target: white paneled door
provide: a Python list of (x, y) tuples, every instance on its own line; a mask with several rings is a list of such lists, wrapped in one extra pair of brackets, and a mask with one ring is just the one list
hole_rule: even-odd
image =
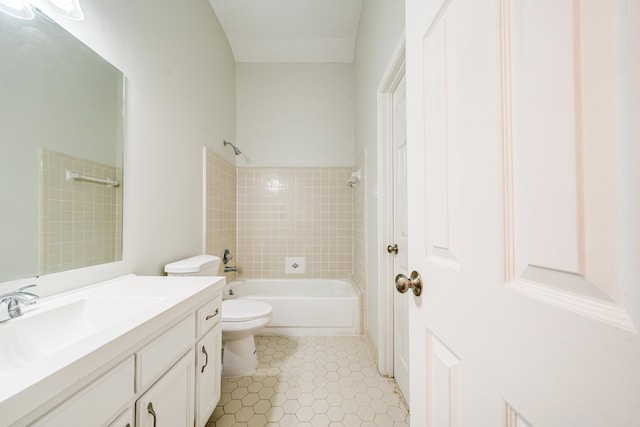
[(422, 295), (404, 294), (410, 301), (411, 426), (502, 426), (579, 427), (640, 426), (640, 124), (640, 2), (632, 0), (407, 0), (407, 116), (408, 130), (409, 270), (417, 270), (423, 278)]
[[(393, 264), (394, 276), (401, 274), (409, 277), (408, 264), (408, 203), (407, 196), (406, 113), (406, 80), (402, 78), (393, 93), (393, 136), (392, 140), (393, 148), (393, 205), (393, 226), (394, 242), (397, 246)], [(394, 291), (394, 304), (393, 317), (394, 321), (393, 342), (393, 375), (404, 398), (408, 403), (410, 390), (409, 333), (409, 297)]]

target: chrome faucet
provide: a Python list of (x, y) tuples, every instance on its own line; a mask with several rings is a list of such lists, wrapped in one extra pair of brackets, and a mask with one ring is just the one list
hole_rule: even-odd
[(0, 296), (0, 323), (20, 316), (23, 314), (21, 306), (34, 304), (39, 298), (39, 296), (30, 292), (24, 291), (37, 285), (28, 285), (17, 290)]
[(238, 272), (237, 266), (226, 266), (231, 259), (233, 259), (233, 255), (231, 253), (228, 249), (225, 249), (224, 251), (222, 260), (225, 265), (224, 270), (225, 273), (230, 272)]

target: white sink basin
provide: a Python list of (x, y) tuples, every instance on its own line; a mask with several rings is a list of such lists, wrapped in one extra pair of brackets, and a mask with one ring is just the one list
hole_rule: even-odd
[(80, 341), (127, 320), (130, 317), (164, 300), (160, 297), (92, 297), (72, 301), (62, 305), (40, 310), (37, 304), (33, 310), (0, 325), (0, 378), (5, 377), (13, 371), (36, 363)]

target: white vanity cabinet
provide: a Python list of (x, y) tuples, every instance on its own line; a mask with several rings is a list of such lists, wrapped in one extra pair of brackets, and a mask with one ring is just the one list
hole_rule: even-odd
[[(220, 321), (221, 313), (221, 295), (224, 279), (219, 277), (212, 283), (203, 277), (184, 284), (196, 288), (185, 302), (160, 310), (130, 333), (112, 339), (103, 347), (97, 347), (94, 352), (59, 371), (42, 386), (28, 394), (16, 395), (15, 401), (25, 409), (22, 416), (8, 421), (2, 418), (6, 412), (0, 411), (0, 427), (58, 427), (78, 426), (89, 427), (204, 427), (220, 399), (221, 352), (222, 338)], [(181, 292), (177, 278), (145, 278), (147, 287), (139, 293), (146, 295), (153, 292)], [(14, 408), (5, 402), (0, 402), (0, 409)], [(34, 405), (34, 396), (41, 399)]]

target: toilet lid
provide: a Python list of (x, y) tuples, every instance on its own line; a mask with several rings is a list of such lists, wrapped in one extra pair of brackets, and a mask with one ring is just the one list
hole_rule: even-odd
[(228, 299), (222, 301), (222, 321), (231, 322), (236, 322), (256, 319), (268, 316), (272, 313), (272, 306), (264, 302), (248, 299)]

